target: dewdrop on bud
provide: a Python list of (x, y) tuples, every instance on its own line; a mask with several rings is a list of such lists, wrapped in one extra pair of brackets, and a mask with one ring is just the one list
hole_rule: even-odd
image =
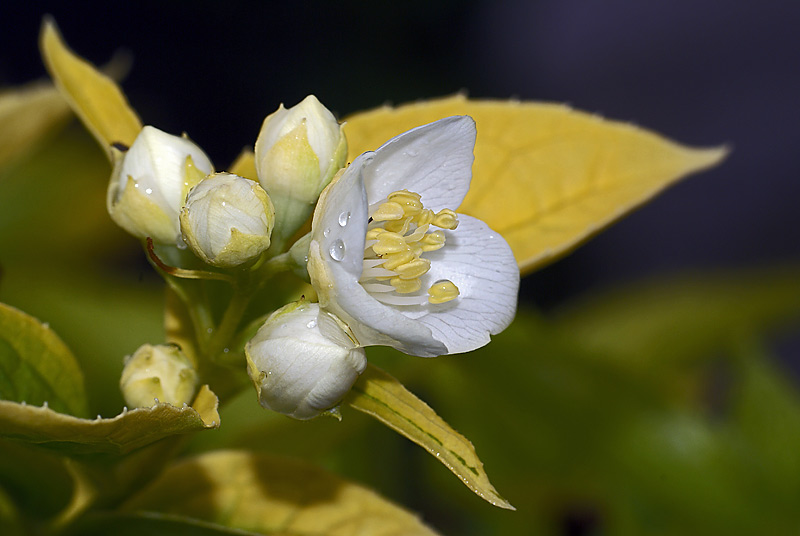
[(133, 355), (126, 358), (120, 382), (121, 391), (128, 407), (152, 407), (156, 402), (169, 404), (178, 407), (193, 400), (198, 381), (197, 373), (188, 359), (176, 345), (154, 345), (144, 344)]
[(349, 334), (349, 329), (336, 317), (320, 310), (317, 303), (296, 302), (285, 306), (272, 314), (247, 345), (245, 351), (249, 374), (255, 386), (261, 406), (300, 420), (311, 419), (332, 408), (340, 402), (366, 367), (367, 362), (364, 350), (356, 346)]
[(321, 192), (339, 169), (345, 165), (347, 154), (347, 143), (341, 126), (330, 111), (321, 104), (312, 94), (292, 108), (286, 109), (281, 105), (278, 110), (265, 119), (255, 145), (255, 162), (259, 181), (270, 196), (276, 208), (276, 230), (283, 239), (290, 237), (308, 219)]
[(107, 209), (113, 220), (131, 234), (141, 239), (151, 237), (156, 243), (175, 245), (180, 237), (179, 212), (190, 189), (213, 170), (210, 160), (198, 146), (186, 138), (168, 134), (151, 126), (145, 126), (127, 151), (117, 146), (113, 147), (115, 163), (107, 194)]
[(205, 178), (190, 191), (180, 215), (180, 224), (183, 238), (197, 256), (209, 264), (220, 267), (233, 267), (254, 259), (269, 247), (275, 216), (274, 208), (267, 193), (254, 181), (228, 173), (218, 173)]

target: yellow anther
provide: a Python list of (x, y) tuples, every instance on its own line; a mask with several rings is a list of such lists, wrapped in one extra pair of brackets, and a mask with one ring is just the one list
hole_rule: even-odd
[(388, 195), (387, 199), (391, 201), (396, 201), (396, 198), (406, 198), (417, 202), (421, 202), (421, 195), (415, 192), (410, 191), (403, 189), (405, 190), (396, 191)]
[(421, 241), (421, 248), (423, 252), (428, 252), (437, 250), (444, 246), (446, 239), (445, 235), (443, 231), (434, 231), (424, 236), (424, 237)]
[(414, 215), (418, 213), (423, 209), (423, 205), (420, 201), (421, 197), (419, 194), (405, 190), (397, 191), (388, 196), (388, 201), (397, 203), (403, 207), (406, 215)]
[(425, 225), (426, 226), (421, 226), (417, 228), (414, 232), (404, 237), (407, 243), (412, 243), (417, 242), (423, 239), (428, 230), (429, 226)]
[(385, 261), (380, 266), (388, 270), (393, 270), (399, 266), (407, 263), (418, 257), (409, 249), (407, 251), (385, 255)]
[(457, 214), (453, 210), (447, 209), (443, 209), (437, 213), (433, 219), (432, 224), (443, 229), (447, 229), (452, 230), (456, 229), (458, 224)]
[(399, 266), (393, 269), (401, 279), (409, 280), (418, 278), (428, 272), (430, 268), (430, 260), (420, 258), (416, 258), (411, 261)]
[(404, 209), (400, 204), (393, 202), (387, 202), (380, 205), (378, 209), (373, 213), (371, 217), (373, 221), (387, 221), (398, 220), (404, 217)]
[(396, 233), (385, 231), (377, 236), (378, 242), (372, 246), (373, 251), (379, 256), (395, 253), (403, 252), (409, 249), (403, 236)]
[(438, 304), (445, 303), (454, 299), (460, 294), (458, 289), (455, 284), (448, 280), (440, 280), (430, 287), (428, 291), (429, 296), (428, 301), (432, 304)]
[(407, 293), (412, 293), (418, 291), (421, 287), (421, 281), (418, 279), (413, 279), (407, 280), (399, 277), (395, 277), (390, 280), (390, 284), (394, 287), (395, 291), (402, 294)]
[(387, 231), (384, 228), (380, 227), (375, 227), (373, 228), (368, 230), (366, 234), (366, 240), (377, 240), (380, 234), (381, 234)]
[(414, 218), (414, 223), (419, 226), (428, 225), (433, 221), (435, 215), (433, 211), (429, 209), (423, 209)]
[(407, 216), (399, 220), (389, 221), (385, 222), (384, 227), (387, 231), (395, 232), (404, 235), (409, 229), (412, 218), (411, 216)]

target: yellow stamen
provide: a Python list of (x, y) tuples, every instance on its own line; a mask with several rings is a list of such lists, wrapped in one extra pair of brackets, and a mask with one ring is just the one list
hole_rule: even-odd
[(433, 220), (435, 215), (433, 211), (429, 209), (423, 209), (420, 213), (415, 216), (414, 221), (418, 226), (426, 225), (430, 224)]
[(371, 216), (372, 220), (378, 222), (385, 221), (398, 220), (404, 217), (404, 212), (403, 208), (400, 204), (392, 202), (387, 202), (380, 205), (378, 209)]
[(390, 280), (390, 284), (394, 287), (395, 291), (402, 294), (412, 293), (418, 291), (421, 287), (421, 281), (417, 279), (406, 280), (399, 277), (395, 277)]
[(448, 302), (456, 298), (460, 293), (455, 284), (448, 280), (442, 280), (437, 282), (429, 288), (428, 292), (429, 296), (428, 301), (432, 304), (439, 304)]
[(412, 251), (408, 250), (407, 251), (385, 255), (386, 261), (380, 266), (386, 269), (391, 271), (395, 270), (399, 266), (405, 264), (415, 259), (416, 257)]
[(388, 196), (388, 200), (402, 206), (406, 215), (414, 215), (418, 213), (423, 209), (423, 205), (420, 201), (421, 197), (419, 194), (405, 190), (392, 193)]
[(388, 221), (384, 224), (384, 228), (388, 231), (395, 232), (404, 235), (409, 229), (410, 224), (412, 220), (412, 216), (408, 216), (401, 219), (392, 221)]
[(426, 259), (417, 258), (409, 262), (399, 266), (393, 270), (403, 279), (408, 280), (418, 278), (428, 272), (430, 268), (430, 261)]
[(403, 252), (408, 250), (408, 246), (403, 236), (399, 234), (387, 231), (386, 231), (377, 236), (378, 243), (372, 245), (373, 251), (379, 256), (383, 256), (389, 254)]
[(443, 209), (437, 213), (433, 219), (432, 224), (443, 229), (453, 230), (457, 228), (458, 222), (457, 216), (455, 212), (449, 209)]
[(426, 235), (420, 242), (422, 251), (427, 252), (434, 251), (439, 249), (445, 245), (446, 238), (443, 231), (435, 231)]
[[(454, 230), (458, 224), (458, 218), (455, 212), (445, 208), (436, 213), (423, 207), (420, 194), (404, 190), (391, 193), (372, 215), (366, 236), (365, 259), (371, 259), (369, 266), (384, 269), (366, 277), (364, 281), (372, 281), (371, 285), (388, 283), (397, 294), (414, 294), (422, 288), (421, 277), (430, 271), (431, 261), (422, 257), (423, 253), (441, 249), (445, 244), (445, 234), (442, 230), (430, 231), (431, 225), (444, 229)], [(457, 287), (448, 280), (440, 280), (428, 289), (428, 301), (434, 305), (454, 300), (459, 294)], [(373, 294), (380, 300), (385, 299), (390, 303), (391, 292)]]

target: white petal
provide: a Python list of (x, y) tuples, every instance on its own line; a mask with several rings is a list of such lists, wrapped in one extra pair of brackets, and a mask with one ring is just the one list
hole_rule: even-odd
[(436, 211), (446, 208), (456, 209), (462, 202), (469, 188), (476, 132), (474, 120), (468, 116), (452, 116), (408, 131), (392, 139), (376, 150), (373, 160), (364, 166), (364, 178), (370, 203), (379, 202), (394, 191), (406, 189), (420, 194), (425, 207)]
[(509, 325), (515, 316), (519, 283), (519, 271), (511, 249), (502, 237), (478, 219), (459, 214), (459, 227), (454, 231), (448, 231), (445, 248), (424, 255), (431, 260), (431, 270), (423, 277), (423, 288), (428, 288), (437, 280), (448, 279), (458, 287), (460, 294), (456, 300), (436, 306), (432, 305), (405, 313), (425, 325), (432, 331), (433, 337), (446, 345), (449, 353), (458, 353), (470, 351), (487, 344), (490, 339), (489, 335), (499, 333)]

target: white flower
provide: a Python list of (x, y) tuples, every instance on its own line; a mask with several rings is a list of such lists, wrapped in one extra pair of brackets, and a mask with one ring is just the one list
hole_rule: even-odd
[(205, 178), (190, 191), (180, 215), (181, 228), (185, 241), (200, 258), (212, 265), (222, 267), (232, 267), (256, 258), (269, 247), (274, 218), (274, 209), (268, 195), (256, 182), (228, 173), (218, 173)]
[(340, 125), (331, 113), (312, 94), (296, 106), (286, 109), (281, 105), (278, 110), (266, 118), (255, 144), (255, 163), (259, 181), (270, 196), (276, 208), (276, 230), (284, 237), (289, 237), (308, 219), (320, 193), (338, 170), (344, 166), (347, 154), (346, 140)]
[(245, 350), (249, 374), (254, 383), (262, 406), (298, 419), (310, 419), (335, 406), (350, 389), (367, 364), (364, 350), (357, 347), (347, 333), (347, 327), (332, 315), (319, 309), (319, 304), (299, 302), (287, 305), (272, 314), (246, 346)]
[(314, 215), (309, 253), (308, 271), (322, 307), (332, 312), (348, 324), (360, 345), (389, 345), (411, 355), (430, 356), (471, 351), (488, 343), (491, 335), (499, 333), (514, 319), (520, 275), (513, 254), (504, 239), (478, 219), (454, 213), (469, 189), (476, 131), (474, 122), (468, 115), (447, 118), (403, 133), (373, 152), (363, 153), (322, 193)]
[(127, 151), (118, 156), (108, 189), (107, 208), (113, 220), (131, 234), (142, 239), (150, 236), (157, 243), (175, 245), (180, 239), (179, 214), (189, 190), (204, 177), (213, 172), (213, 166), (203, 151), (187, 138), (170, 135), (151, 126), (145, 126)]
[(198, 382), (198, 375), (191, 363), (178, 347), (173, 345), (153, 345), (145, 344), (125, 360), (125, 364), (120, 381), (120, 386), (127, 405), (132, 408), (152, 406), (156, 402), (167, 403), (177, 407), (192, 401)]

